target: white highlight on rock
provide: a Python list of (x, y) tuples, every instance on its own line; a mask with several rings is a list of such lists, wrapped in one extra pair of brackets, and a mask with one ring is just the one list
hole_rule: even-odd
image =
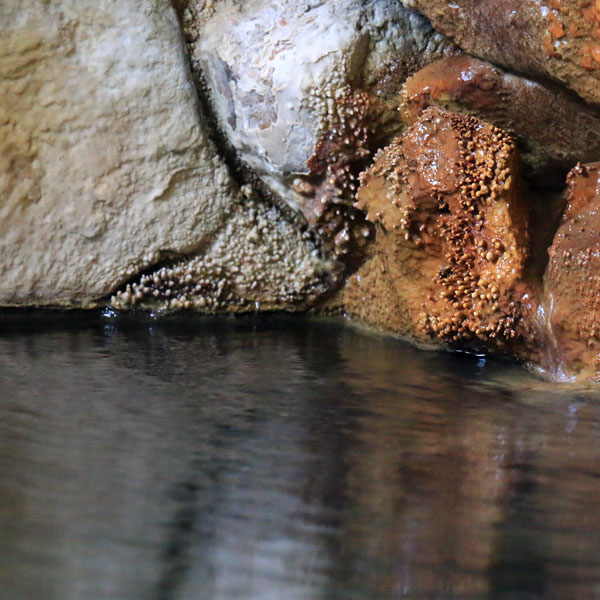
[(246, 163), (257, 172), (273, 191), (297, 210), (303, 203), (302, 196), (290, 187), (296, 176), (308, 173), (307, 160), (313, 155), (318, 138), (337, 118), (336, 99), (348, 84), (360, 84), (361, 79), (379, 69), (387, 62), (430, 52), (434, 53), (448, 42), (432, 30), (427, 20), (406, 8), (397, 0), (242, 0), (223, 0), (214, 11), (202, 11), (201, 6), (188, 21), (197, 29), (198, 38), (192, 51), (208, 83), (213, 104), (221, 129)]

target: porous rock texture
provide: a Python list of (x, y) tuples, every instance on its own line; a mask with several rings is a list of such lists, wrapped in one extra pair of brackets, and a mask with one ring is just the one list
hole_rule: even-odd
[(588, 376), (600, 381), (600, 162), (575, 166), (568, 177), (569, 190), (566, 208), (549, 253), (550, 259), (544, 278), (544, 297), (543, 308), (547, 322), (548, 339), (545, 347), (547, 367), (553, 375), (563, 377)]
[(338, 285), (342, 275), (341, 264), (324, 260), (315, 248), (311, 235), (306, 232), (302, 233), (274, 206), (266, 206), (264, 202), (248, 199), (234, 207), (224, 227), (217, 232), (204, 252), (190, 258), (180, 259), (135, 279), (114, 295), (111, 300), (112, 306), (119, 309), (135, 307), (160, 310), (192, 309), (207, 312), (240, 312), (277, 309), (300, 310), (310, 307), (319, 297)]
[[(600, 378), (599, 271), (600, 162), (600, 86), (600, 2), (588, 0), (455, 0), (170, 0), (30, 0), (3, 0), (0, 11), (0, 305), (96, 306), (109, 301), (116, 309), (226, 311), (334, 309), (422, 344), (496, 353), (519, 358), (558, 378)], [(567, 205), (554, 240), (565, 175), (569, 168)]]
[(513, 354), (515, 346), (529, 345), (527, 313), (531, 310), (528, 277), (528, 210), (522, 187), (519, 158), (512, 139), (498, 128), (469, 116), (444, 111), (432, 107), (424, 111), (420, 119), (400, 137), (377, 155), (374, 165), (362, 175), (357, 204), (377, 226), (376, 239), (367, 262), (349, 281), (344, 292), (345, 307), (349, 313), (425, 344), (458, 344), (465, 348)]
[(501, 66), (537, 77), (549, 77), (566, 85), (590, 103), (600, 104), (600, 4), (595, 0), (451, 0), (405, 0), (405, 4), (414, 8), (426, 15), (436, 30), (449, 37), (467, 52)]
[[(398, 82), (428, 62), (455, 52), (454, 46), (433, 30), (425, 18), (408, 9), (399, 0), (343, 0), (332, 2), (308, 0), (228, 0), (208, 4), (201, 0), (184, 1), (183, 20), (194, 68), (206, 80), (211, 104), (221, 130), (242, 161), (256, 172), (268, 189), (304, 215), (310, 225), (317, 225), (330, 202), (351, 205), (359, 172), (367, 166), (377, 143), (372, 140), (385, 112), (369, 89), (391, 73)], [(334, 217), (351, 219), (343, 210)]]
[(427, 106), (436, 106), (448, 110), (467, 113), (496, 125), (511, 135), (518, 145), (528, 181), (535, 187), (563, 189), (567, 172), (578, 162), (592, 162), (600, 159), (600, 113), (560, 85), (545, 81), (536, 81), (504, 71), (486, 62), (467, 55), (461, 55), (440, 60), (426, 66), (408, 79), (403, 86), (401, 110), (407, 124), (413, 124)]
[[(209, 137), (189, 68), (179, 23), (172, 5), (162, 0), (72, 0), (55, 2), (3, 0), (0, 4), (0, 288), (0, 305), (93, 305), (136, 275), (175, 261), (206, 254), (223, 228), (239, 224), (239, 239), (250, 230), (236, 207), (241, 194)], [(294, 232), (280, 247), (271, 239), (260, 255), (277, 256), (284, 251), (304, 269), (309, 263), (318, 268), (314, 246), (300, 239)], [(273, 272), (294, 276), (290, 269), (270, 262)], [(292, 284), (288, 283), (279, 290), (283, 295)]]

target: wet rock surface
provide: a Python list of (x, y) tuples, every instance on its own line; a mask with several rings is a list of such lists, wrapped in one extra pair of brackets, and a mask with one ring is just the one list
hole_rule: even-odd
[(512, 139), (496, 127), (471, 117), (430, 107), (405, 134), (379, 153), (373, 167), (362, 175), (357, 204), (376, 225), (377, 233), (370, 261), (350, 279), (344, 294), (347, 312), (427, 344), (458, 344), (469, 348), (511, 353), (515, 344), (524, 344), (528, 333), (522, 318), (529, 309), (530, 295), (526, 284), (528, 259), (528, 210), (523, 193), (518, 156)]
[(531, 80), (502, 70), (486, 62), (466, 55), (436, 61), (425, 67), (407, 80), (402, 89), (402, 113), (407, 124), (413, 124), (425, 107), (433, 106), (474, 115), (501, 128), (515, 138), (525, 167), (525, 175), (532, 186), (540, 188), (564, 188), (566, 174), (578, 161), (591, 162), (600, 159), (600, 113), (559, 85)]
[(600, 381), (600, 162), (575, 167), (568, 176), (569, 191), (566, 208), (549, 253), (550, 260), (544, 278), (545, 309), (550, 333), (548, 345), (550, 368), (554, 368), (559, 375), (591, 377)]
[(356, 203), (377, 229), (366, 261), (349, 280), (341, 295), (347, 314), (387, 331), (395, 332), (425, 346), (444, 346), (513, 357), (526, 362), (549, 378), (565, 381), (600, 379), (600, 163), (579, 164), (569, 173), (567, 203), (548, 253), (548, 266), (540, 265), (530, 236), (537, 231), (535, 200), (521, 181), (520, 160), (513, 141), (504, 131), (473, 117), (429, 107), (404, 135), (378, 153), (374, 165), (362, 175)]
[(189, 309), (204, 312), (313, 309), (342, 311), (362, 322), (424, 344), (500, 354), (529, 362), (556, 378), (598, 378), (598, 268), (600, 124), (600, 39), (598, 2), (563, 0), (517, 2), (410, 0), (281, 1), (261, 0), (103, 2), (36, 2), (25, 5), (8, 0), (0, 8), (0, 270), (0, 305), (95, 306), (110, 302), (114, 308), (162, 311)]
[(576, 92), (584, 99), (595, 104), (600, 105), (600, 7), (595, 0), (481, 0), (456, 0), (450, 3), (443, 0), (407, 0), (406, 4), (425, 14), (431, 21), (436, 30), (448, 36), (467, 52), (501, 66), (537, 77), (549, 77), (564, 84)]

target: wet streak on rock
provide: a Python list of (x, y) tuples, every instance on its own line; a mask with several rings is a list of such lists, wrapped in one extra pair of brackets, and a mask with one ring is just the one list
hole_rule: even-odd
[(600, 379), (600, 162), (586, 165), (577, 165), (568, 176), (569, 191), (566, 210), (549, 252), (550, 260), (544, 279), (545, 302), (552, 333), (564, 369), (570, 373)]

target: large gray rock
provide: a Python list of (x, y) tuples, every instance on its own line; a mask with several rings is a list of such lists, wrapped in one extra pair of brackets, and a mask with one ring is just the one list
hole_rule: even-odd
[(188, 64), (179, 24), (172, 6), (163, 0), (68, 0), (53, 2), (4, 0), (0, 10), (0, 305), (52, 305), (91, 306), (117, 292), (112, 302), (121, 309), (141, 304), (153, 308), (193, 307), (199, 310), (244, 310), (260, 308), (294, 308), (313, 301), (335, 281), (336, 266), (323, 259), (311, 238), (301, 232), (296, 222), (265, 204), (248, 188), (241, 193), (210, 139)]
[(209, 241), (239, 193), (206, 134), (184, 52), (179, 26), (174, 11), (165, 0), (67, 0), (55, 2), (4, 0), (0, 3), (0, 273), (0, 304), (87, 304), (109, 293), (134, 274), (160, 261), (165, 256), (193, 253)]

